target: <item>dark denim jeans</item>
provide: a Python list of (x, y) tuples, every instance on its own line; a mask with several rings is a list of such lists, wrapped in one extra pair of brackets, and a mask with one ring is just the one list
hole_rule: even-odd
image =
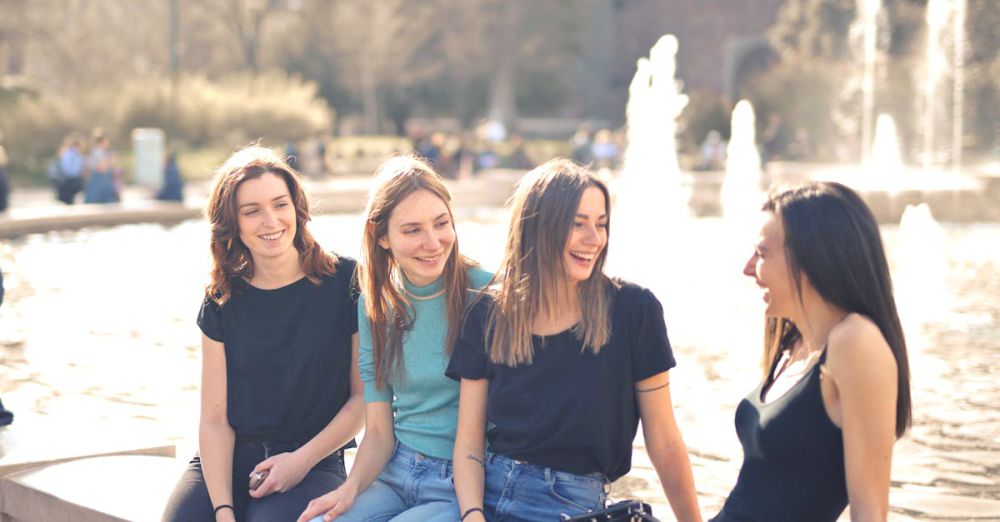
[[(269, 444), (237, 441), (234, 447), (232, 480), (233, 488), (233, 502), (238, 522), (261, 522), (295, 520), (303, 512), (309, 501), (340, 486), (346, 478), (345, 464), (342, 451), (335, 452), (312, 468), (296, 487), (283, 493), (274, 493), (258, 500), (249, 496), (248, 485), (250, 473), (258, 463), (275, 454), (293, 451), (301, 445)], [(176, 486), (165, 508), (162, 520), (166, 522), (215, 522), (213, 508), (204, 479), (199, 456), (195, 455)]]
[(557, 521), (561, 514), (578, 515), (603, 508), (607, 498), (608, 482), (602, 473), (579, 475), (512, 459), (500, 454), (487, 453), (485, 465), (485, 486), (484, 507), (486, 518), (492, 522), (522, 521), (526, 522)]

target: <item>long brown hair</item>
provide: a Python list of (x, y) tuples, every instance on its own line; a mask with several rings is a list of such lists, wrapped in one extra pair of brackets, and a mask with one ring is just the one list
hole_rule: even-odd
[[(604, 195), (610, 237), (610, 197), (606, 185), (585, 168), (565, 159), (553, 159), (526, 174), (519, 182), (510, 202), (511, 214), (507, 243), (502, 263), (497, 275), (503, 279), (495, 291), (495, 306), (490, 318), (493, 333), (488, 348), (491, 362), (512, 366), (532, 363), (534, 353), (531, 335), (532, 322), (539, 312), (555, 315), (558, 298), (565, 280), (564, 252), (583, 193), (588, 188), (596, 186)], [(606, 246), (597, 257), (591, 276), (576, 287), (583, 319), (573, 329), (574, 335), (596, 355), (610, 338), (610, 308), (611, 290), (615, 284), (602, 272), (607, 252)]]
[[(876, 324), (889, 346), (897, 364), (896, 436), (903, 436), (911, 421), (910, 379), (905, 339), (895, 304), (890, 273), (877, 223), (870, 210), (857, 193), (842, 184), (831, 182), (814, 182), (802, 186), (772, 192), (762, 210), (778, 215), (784, 231), (784, 249), (790, 273), (801, 302), (802, 296), (802, 275), (807, 276), (811, 285), (825, 301), (846, 311), (866, 316)], [(776, 358), (802, 336), (794, 324), (785, 318), (768, 317), (765, 324), (764, 379), (771, 380), (770, 368)]]
[[(402, 340), (404, 333), (412, 328), (415, 319), (412, 308), (401, 292), (404, 276), (389, 250), (381, 247), (378, 242), (388, 234), (389, 220), (396, 207), (408, 196), (422, 190), (432, 193), (444, 202), (454, 227), (450, 194), (437, 173), (425, 162), (412, 156), (399, 156), (387, 160), (377, 169), (366, 207), (366, 220), (363, 239), (359, 277), (360, 290), (365, 300), (365, 313), (371, 327), (373, 357), (377, 388), (385, 389), (389, 371), (402, 372)], [(460, 254), (457, 234), (443, 271), (447, 320), (446, 353), (450, 356), (460, 328), (470, 284), (467, 270), (476, 264)]]
[(239, 237), (237, 194), (239, 186), (245, 181), (258, 178), (267, 173), (281, 177), (287, 185), (296, 215), (296, 234), (292, 242), (298, 252), (302, 269), (308, 279), (315, 284), (320, 284), (320, 277), (335, 274), (336, 257), (322, 249), (308, 230), (306, 224), (310, 221), (309, 204), (297, 172), (293, 169), (274, 151), (260, 146), (253, 145), (241, 149), (232, 154), (217, 171), (205, 213), (211, 227), (210, 247), (213, 263), (210, 282), (206, 288), (207, 295), (221, 306), (232, 296), (233, 284), (241, 280), (249, 281), (254, 276), (254, 266), (251, 253)]

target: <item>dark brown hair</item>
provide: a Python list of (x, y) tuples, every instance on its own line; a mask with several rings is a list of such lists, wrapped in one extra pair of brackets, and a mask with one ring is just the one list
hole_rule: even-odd
[[(896, 308), (889, 269), (877, 223), (870, 210), (858, 194), (844, 185), (833, 182), (814, 182), (802, 186), (772, 192), (762, 210), (778, 215), (784, 231), (784, 249), (790, 273), (801, 301), (801, 278), (803, 273), (824, 300), (846, 311), (866, 316), (875, 323), (892, 351), (897, 367), (896, 436), (903, 436), (911, 423), (910, 380), (905, 339)], [(769, 370), (774, 360), (801, 336), (793, 323), (784, 318), (768, 317), (766, 326), (763, 365), (766, 379), (771, 379)]]
[[(565, 159), (553, 159), (541, 165), (525, 175), (519, 182), (510, 202), (511, 212), (507, 243), (503, 260), (496, 276), (502, 280), (495, 292), (496, 305), (490, 318), (493, 334), (488, 347), (491, 362), (512, 366), (533, 363), (533, 348), (531, 334), (531, 323), (539, 312), (554, 314), (558, 295), (565, 280), (564, 252), (583, 193), (590, 187), (597, 187), (604, 196), (610, 238), (610, 197), (606, 185), (585, 168)], [(607, 343), (610, 336), (610, 291), (614, 283), (602, 272), (608, 250), (606, 246), (597, 257), (590, 278), (576, 286), (583, 318), (573, 329), (574, 334), (595, 354)]]
[(254, 274), (254, 266), (251, 253), (239, 237), (237, 194), (239, 186), (245, 181), (258, 178), (267, 173), (281, 177), (287, 185), (296, 215), (296, 234), (292, 242), (298, 252), (302, 269), (308, 279), (315, 284), (320, 284), (320, 277), (331, 275), (335, 272), (336, 257), (322, 249), (307, 229), (306, 224), (310, 221), (309, 202), (303, 190), (299, 175), (276, 152), (254, 144), (234, 152), (217, 171), (206, 210), (206, 215), (211, 227), (210, 247), (213, 263), (210, 282), (206, 289), (207, 295), (221, 306), (232, 296), (234, 282), (251, 280)]

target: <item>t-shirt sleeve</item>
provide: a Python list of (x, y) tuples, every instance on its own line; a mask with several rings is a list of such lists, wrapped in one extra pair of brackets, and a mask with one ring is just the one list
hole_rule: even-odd
[(379, 402), (391, 402), (393, 392), (387, 382), (385, 389), (379, 389), (376, 383), (370, 324), (364, 312), (365, 303), (362, 297), (357, 304), (356, 322), (360, 325), (359, 332), (360, 343), (359, 356), (359, 372), (364, 388), (364, 398), (366, 403)]
[(209, 297), (207, 295), (202, 304), (198, 314), (197, 323), (199, 327), (206, 336), (215, 341), (225, 343), (222, 324), (222, 307)]
[(476, 301), (466, 314), (463, 320), (463, 324), (446, 372), (446, 376), (459, 382), (462, 378), (476, 380), (492, 377), (486, 352), (484, 339), (486, 326), (489, 314), (488, 297), (484, 296)]
[(638, 301), (634, 318), (634, 328), (632, 358), (632, 367), (633, 381), (637, 382), (673, 368), (676, 364), (667, 334), (662, 305), (652, 292), (647, 289), (643, 289), (636, 296)]

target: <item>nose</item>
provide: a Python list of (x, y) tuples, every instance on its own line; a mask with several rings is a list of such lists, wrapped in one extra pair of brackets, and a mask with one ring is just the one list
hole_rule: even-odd
[(438, 249), (442, 241), (442, 232), (434, 229), (430, 228), (424, 236), (424, 248), (428, 250), (434, 251)]
[(277, 218), (275, 213), (271, 208), (267, 208), (263, 210), (263, 223), (268, 226), (273, 225), (277, 223)]
[(747, 261), (743, 269), (743, 274), (749, 277), (752, 277), (756, 279), (756, 263), (758, 259), (758, 256), (755, 252)]
[(586, 231), (584, 239), (584, 243), (590, 245), (598, 245), (602, 244), (603, 240), (602, 233), (604, 229), (596, 225), (586, 226)]

